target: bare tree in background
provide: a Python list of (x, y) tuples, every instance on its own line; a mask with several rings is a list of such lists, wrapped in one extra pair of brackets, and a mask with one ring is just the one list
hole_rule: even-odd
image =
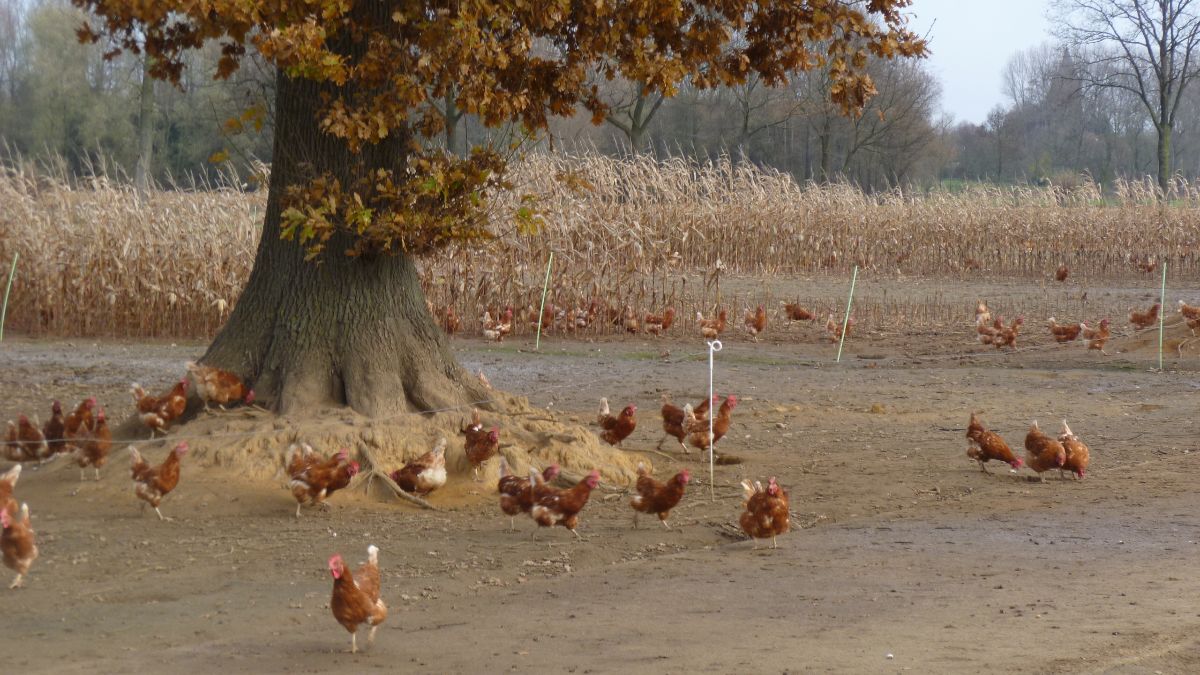
[(141, 60), (140, 108), (138, 126), (138, 152), (134, 180), (136, 189), (143, 193), (148, 191), (151, 176), (155, 126), (154, 118), (155, 108), (155, 80), (149, 75), (153, 57), (143, 52)]
[[(1094, 60), (1081, 70), (1084, 81), (1091, 86), (1122, 89), (1133, 93), (1147, 110), (1157, 133), (1158, 184), (1165, 194), (1171, 175), (1172, 134), (1183, 93), (1200, 71), (1197, 52), (1200, 45), (1200, 17), (1194, 0), (1056, 0), (1056, 7), (1060, 15), (1057, 37), (1091, 55)], [(1116, 47), (1110, 51), (1098, 49), (1106, 46)]]
[(11, 100), (15, 98), (18, 81), (18, 72), (21, 67), (21, 55), (22, 47), (19, 43), (24, 32), (23, 17), (15, 4), (0, 4), (0, 100)]
[(726, 90), (733, 100), (736, 120), (734, 145), (743, 156), (746, 151), (746, 146), (754, 136), (765, 130), (784, 125), (801, 110), (801, 101), (790, 88), (779, 86), (770, 86), (763, 82), (761, 77), (754, 75), (747, 77), (746, 82), (730, 87)]
[(619, 81), (613, 82), (610, 89), (612, 96), (609, 109), (605, 117), (605, 121), (625, 134), (633, 153), (638, 154), (644, 149), (647, 129), (666, 98), (663, 93), (649, 90), (643, 82), (635, 82)]

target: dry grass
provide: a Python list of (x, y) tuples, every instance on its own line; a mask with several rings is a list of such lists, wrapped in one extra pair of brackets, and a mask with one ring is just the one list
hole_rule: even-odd
[[(540, 194), (546, 225), (537, 235), (520, 234), (506, 222), (497, 223), (500, 240), (483, 248), (456, 248), (423, 262), (423, 283), (435, 307), (454, 306), (472, 332), (484, 307), (513, 305), (519, 312), (538, 303), (548, 254), (556, 256), (549, 303), (570, 308), (597, 297), (618, 308), (629, 305), (641, 312), (676, 306), (684, 330), (697, 310), (709, 313), (718, 303), (731, 305), (730, 325), (740, 325), (741, 307), (765, 301), (769, 308), (801, 277), (841, 281), (858, 264), (865, 280), (929, 279), (954, 280), (1047, 279), (1062, 261), (1072, 268), (1072, 282), (1145, 277), (1134, 264), (1148, 259), (1169, 261), (1171, 277), (1195, 277), (1200, 229), (1200, 186), (1178, 183), (1167, 208), (1159, 205), (1149, 184), (1123, 184), (1106, 203), (1090, 182), (1070, 191), (1052, 188), (977, 188), (958, 193), (868, 195), (850, 186), (801, 186), (782, 174), (727, 162), (703, 165), (688, 162), (536, 155), (512, 167), (520, 191)], [(227, 316), (251, 268), (266, 196), (220, 187), (159, 189), (141, 197), (127, 182), (102, 178), (79, 181), (17, 161), (0, 176), (0, 262), (22, 255), (9, 311), (8, 330), (32, 334), (205, 338), (212, 335)], [(933, 325), (965, 314), (962, 299), (924, 283), (917, 295), (868, 298), (858, 307), (868, 326), (897, 318)], [(800, 293), (800, 300), (832, 309), (840, 293)], [(587, 188), (570, 189), (554, 177), (565, 175)], [(747, 282), (750, 277), (781, 280), (778, 285)], [(621, 330), (602, 321), (595, 331)], [(516, 332), (528, 331), (527, 321), (517, 321)]]
[(265, 195), (244, 193), (227, 187), (197, 186), (203, 189), (156, 189), (141, 197), (129, 182), (101, 177), (75, 183), (56, 171), (32, 168), (28, 164), (6, 169), (0, 179), (0, 248), (5, 276), (14, 253), (21, 254), (9, 308), (8, 329), (34, 334), (160, 337), (199, 337), (212, 335), (226, 319), (248, 275), (258, 239)]

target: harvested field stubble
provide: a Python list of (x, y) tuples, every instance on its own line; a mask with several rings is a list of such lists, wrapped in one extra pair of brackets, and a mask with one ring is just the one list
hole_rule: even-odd
[[(1195, 278), (1200, 232), (1200, 185), (1176, 181), (1167, 206), (1160, 205), (1148, 183), (1120, 183), (1106, 200), (1093, 182), (1071, 190), (1053, 187), (979, 187), (957, 192), (867, 194), (847, 185), (801, 185), (785, 174), (727, 160), (702, 164), (680, 159), (532, 155), (510, 168), (517, 192), (537, 194), (545, 226), (536, 234), (520, 233), (509, 219), (496, 215), (497, 240), (482, 246), (457, 246), (422, 261), (422, 282), (437, 311), (454, 306), (467, 332), (475, 332), (484, 307), (515, 307), (515, 333), (530, 331), (526, 310), (537, 306), (547, 258), (556, 256), (548, 303), (567, 310), (596, 298), (613, 307), (657, 312), (667, 303), (678, 309), (680, 330), (693, 330), (696, 310), (709, 315), (718, 304), (731, 307), (730, 326), (739, 326), (744, 307), (797, 299), (829, 312), (843, 300), (823, 289), (794, 293), (801, 276), (834, 283), (858, 264), (867, 280), (890, 280), (892, 288), (916, 278), (954, 281), (1050, 278), (1063, 262), (1073, 271), (1066, 287), (1078, 290), (1102, 280), (1146, 277), (1145, 261), (1166, 261), (1171, 277)], [(7, 319), (11, 330), (36, 335), (208, 338), (227, 317), (251, 269), (267, 195), (218, 186), (205, 189), (158, 189), (141, 196), (129, 183), (104, 177), (73, 179), (12, 160), (0, 175), (0, 262), (22, 256)], [(867, 329), (899, 321), (932, 328), (970, 315), (961, 298), (927, 282), (902, 299), (885, 291), (855, 303), (860, 325)], [(736, 280), (764, 276), (791, 280), (787, 289)], [(513, 213), (518, 195), (500, 195), (496, 214)], [(595, 333), (620, 332), (624, 328), (601, 319), (587, 329)], [(1049, 314), (1069, 296), (1061, 290), (1043, 302)]]

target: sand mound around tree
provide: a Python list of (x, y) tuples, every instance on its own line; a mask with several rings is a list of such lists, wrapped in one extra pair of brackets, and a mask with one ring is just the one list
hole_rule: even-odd
[[(499, 458), (492, 458), (483, 464), (478, 483), (465, 453), (461, 427), (470, 422), (471, 408), (426, 415), (411, 414), (385, 420), (370, 419), (343, 408), (312, 412), (301, 417), (279, 416), (257, 408), (240, 408), (227, 411), (200, 412), (194, 419), (173, 429), (163, 441), (165, 449), (184, 439), (190, 446), (189, 463), (228, 469), (254, 480), (283, 480), (282, 457), (291, 443), (303, 442), (326, 454), (345, 447), (367, 472), (373, 459), (379, 472), (388, 473), (432, 449), (440, 437), (447, 438), (446, 461), (451, 493), (491, 495), (499, 475)], [(639, 460), (653, 466), (648, 458), (605, 445), (593, 429), (560, 420), (548, 411), (531, 407), (524, 398), (510, 397), (503, 413), (481, 411), (484, 426), (500, 429), (500, 451), (513, 473), (526, 474), (531, 465), (541, 468), (558, 462), (565, 480), (576, 481), (594, 469), (600, 470), (602, 486), (622, 489), (634, 483)], [(163, 452), (150, 445), (148, 452), (154, 462)]]
[[(1200, 338), (1194, 335), (1180, 315), (1168, 313), (1165, 317), (1163, 329), (1163, 348), (1164, 356), (1169, 358), (1177, 355), (1200, 353)], [(1157, 354), (1159, 343), (1159, 333), (1157, 324), (1151, 327), (1123, 337), (1113, 337), (1106, 349), (1111, 353), (1134, 353), (1138, 354), (1149, 353)]]

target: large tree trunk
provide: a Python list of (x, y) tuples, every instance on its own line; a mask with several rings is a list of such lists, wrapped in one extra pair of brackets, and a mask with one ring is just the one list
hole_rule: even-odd
[(1164, 200), (1167, 196), (1171, 174), (1171, 143), (1172, 127), (1164, 123), (1158, 127), (1158, 144), (1157, 148), (1158, 168), (1158, 184), (1162, 192)]
[(323, 85), (278, 74), (275, 136), (269, 196), (263, 231), (252, 273), (231, 317), (201, 360), (236, 372), (252, 383), (258, 399), (277, 412), (291, 414), (343, 405), (370, 417), (436, 410), (489, 398), (479, 381), (465, 372), (451, 355), (443, 333), (428, 312), (413, 260), (404, 254), (351, 258), (343, 254), (351, 242), (347, 235), (335, 235), (317, 261), (306, 262), (302, 246), (280, 239), (282, 200), (286, 188), (325, 170), (348, 186), (365, 173), (381, 167), (402, 169), (410, 139), (397, 135), (352, 155), (343, 142), (319, 130), (317, 121)]

